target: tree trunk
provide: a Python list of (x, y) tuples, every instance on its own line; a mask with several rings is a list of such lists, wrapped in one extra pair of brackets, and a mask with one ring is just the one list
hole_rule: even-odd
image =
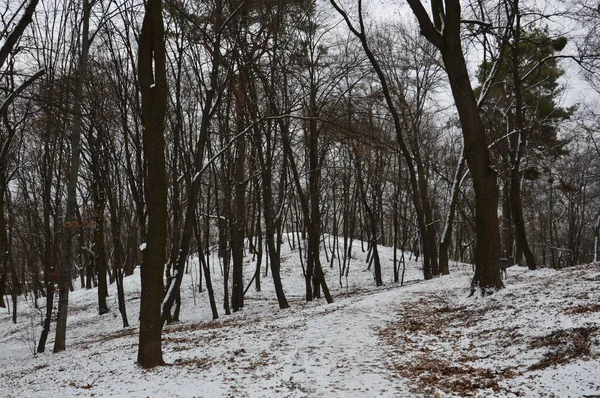
[(451, 240), (453, 226), (460, 187), (465, 176), (463, 176), (465, 161), (462, 152), (455, 174), (451, 189), (451, 195), (450, 202), (442, 236), (439, 245), (439, 264), (442, 275), (449, 275), (449, 258), (448, 254)]
[[(213, 57), (211, 66), (210, 81), (210, 85), (206, 92), (205, 101), (202, 110), (202, 115), (194, 157), (194, 162), (193, 169), (195, 173), (188, 194), (183, 227), (181, 235), (181, 240), (177, 258), (177, 262), (174, 266), (174, 274), (169, 284), (162, 306), (162, 312), (161, 316), (164, 323), (170, 316), (170, 312), (174, 302), (178, 296), (186, 261), (189, 254), (190, 246), (193, 235), (193, 225), (196, 215), (195, 216), (196, 207), (199, 196), (201, 180), (200, 174), (203, 169), (204, 152), (209, 133), (209, 127), (213, 111), (213, 101), (219, 98), (216, 93), (219, 75), (219, 70), (221, 63), (221, 33), (220, 29), (214, 39), (212, 47), (212, 53)], [(215, 5), (215, 9), (220, 10), (216, 13), (217, 17), (215, 25), (221, 27), (222, 22), (222, 0), (216, 0)]]
[(470, 82), (462, 47), (460, 31), (461, 19), (460, 0), (432, 0), (432, 9), (435, 13), (433, 22), (419, 0), (406, 0), (417, 18), (423, 35), (440, 50), (461, 124), (464, 142), (465, 158), (471, 172), (475, 194), (475, 226), (477, 242), (476, 249), (476, 267), (471, 286), (473, 294), (477, 288), (485, 295), (503, 287), (497, 263), (500, 253), (500, 238), (497, 213), (498, 199), (497, 172), (492, 168), (486, 133), (479, 112), (476, 99)]
[[(371, 259), (374, 263), (374, 277), (376, 286), (381, 286), (383, 285), (380, 260), (378, 252), (378, 241), (377, 237), (378, 227), (378, 222), (374, 207), (376, 205), (370, 206), (369, 204), (366, 191), (364, 185), (362, 169), (362, 162), (359, 156), (356, 152), (355, 154), (358, 184), (361, 194), (363, 205), (369, 218), (370, 234), (370, 247)], [(376, 198), (372, 198), (374, 203)], [(371, 263), (369, 261), (369, 269)]]
[[(95, 256), (96, 268), (98, 275), (98, 304), (99, 316), (109, 312), (106, 297), (108, 296), (107, 283), (107, 273), (108, 263), (106, 255), (105, 240), (105, 223), (104, 210), (105, 208), (103, 194), (98, 193), (96, 200), (96, 218), (95, 241)], [(96, 189), (103, 189), (102, 186)], [(97, 184), (101, 184), (100, 182), (96, 182)]]
[(57, 353), (66, 349), (66, 334), (69, 293), (71, 285), (72, 251), (73, 238), (77, 227), (76, 216), (77, 199), (76, 194), (79, 170), (80, 154), (80, 140), (82, 128), (82, 115), (81, 111), (83, 96), (83, 83), (86, 75), (89, 46), (89, 22), (91, 9), (88, 0), (82, 0), (83, 18), (83, 28), (81, 40), (81, 52), (76, 84), (73, 108), (74, 119), (71, 137), (71, 167), (68, 180), (66, 209), (64, 223), (64, 234), (63, 259), (59, 289), (59, 298), (55, 339), (53, 351)]
[[(232, 274), (232, 294), (231, 299), (232, 309), (235, 313), (244, 307), (244, 285), (243, 274), (244, 246), (246, 222), (246, 200), (245, 196), (246, 186), (245, 178), (246, 138), (244, 133), (236, 140), (235, 147), (236, 156), (233, 175), (234, 191), (234, 203), (233, 222), (231, 226), (231, 245), (233, 265)], [(239, 85), (236, 88), (235, 98), (237, 126), (238, 132), (243, 131), (243, 105), (245, 98), (244, 89), (245, 85), (244, 81), (246, 73), (241, 73)]]
[[(121, 242), (122, 237), (120, 231), (119, 214), (116, 193), (109, 195), (110, 214), (111, 232), (113, 243), (114, 256), (117, 290), (117, 294), (119, 311), (121, 315), (124, 328), (129, 327), (129, 324), (127, 316), (123, 283), (124, 274), (123, 269), (123, 248)], [(121, 184), (118, 184), (119, 192), (122, 187)]]
[(280, 274), (280, 266), (281, 262), (276, 245), (275, 228), (273, 209), (272, 176), (272, 164), (273, 158), (272, 153), (272, 132), (268, 131), (264, 136), (265, 142), (265, 149), (262, 148), (262, 140), (263, 136), (261, 131), (258, 127), (254, 127), (254, 136), (259, 159), (262, 177), (262, 196), (263, 212), (265, 224), (265, 236), (269, 261), (277, 299), (280, 309), (290, 308), (284, 292)]
[[(213, 288), (212, 283), (210, 268), (207, 263), (206, 256), (209, 253), (208, 248), (208, 235), (206, 241), (206, 253), (203, 252), (202, 247), (202, 238), (200, 232), (199, 226), (199, 222), (195, 218), (194, 229), (198, 246), (198, 254), (200, 261), (200, 263), (204, 271), (205, 281), (212, 313), (212, 320), (218, 319), (219, 316)], [(209, 222), (207, 221), (206, 229), (204, 230), (209, 231)]]
[[(0, 307), (6, 308), (6, 305), (4, 301), (4, 296), (6, 292), (6, 284), (8, 277), (8, 270), (9, 252), (8, 243), (7, 226), (5, 214), (5, 205), (6, 179), (4, 174), (4, 170), (0, 170)], [(3, 165), (0, 166), (4, 169)]]
[(492, 168), (485, 130), (479, 114), (475, 97), (469, 79), (458, 32), (460, 27), (456, 26), (456, 34), (446, 39), (442, 54), (463, 131), (465, 150), (465, 158), (471, 173), (475, 194), (475, 199), (476, 257), (476, 268), (472, 283), (472, 292), (479, 288), (484, 295), (503, 287), (497, 264), (500, 253), (500, 241), (497, 210), (498, 204), (497, 172)]
[(141, 288), (140, 329), (138, 351), (138, 363), (145, 368), (151, 368), (163, 364), (161, 340), (162, 321), (161, 316), (161, 304), (163, 296), (163, 274), (166, 257), (167, 201), (167, 186), (165, 166), (165, 153), (164, 122), (167, 100), (167, 86), (165, 66), (165, 49), (162, 13), (162, 4), (160, 0), (148, 0), (139, 40), (138, 59), (138, 73), (142, 104), (143, 148), (147, 163), (147, 189), (148, 234), (141, 267)]
[[(516, 257), (520, 257), (521, 251), (525, 257), (528, 268), (532, 270), (536, 269), (536, 262), (528, 242), (525, 227), (521, 197), (520, 165), (526, 148), (526, 133), (523, 118), (523, 102), (522, 83), (519, 71), (519, 58), (520, 60), (519, 47), (521, 30), (520, 19), (520, 13), (516, 11), (515, 21), (514, 44), (512, 48), (512, 70), (515, 99), (515, 110), (516, 134), (513, 133), (511, 157), (512, 164), (510, 174), (510, 197), (511, 209), (515, 231), (516, 245), (519, 252)], [(514, 5), (515, 9), (518, 9), (518, 1)]]
[[(46, 307), (42, 330), (37, 348), (37, 353), (44, 353), (48, 335), (50, 331), (54, 300), (54, 295), (55, 291), (54, 286), (55, 280), (54, 275), (57, 267), (54, 232), (51, 226), (50, 218), (53, 207), (51, 199), (52, 195), (52, 175), (54, 174), (53, 165), (54, 155), (51, 151), (50, 138), (52, 136), (50, 130), (50, 124), (47, 124), (45, 133), (46, 137), (42, 159), (43, 188), (42, 190), (43, 214), (43, 230), (45, 235), (43, 253), (44, 275), (44, 284), (46, 287)], [(58, 226), (54, 225), (55, 231)], [(48, 116), (46, 120), (51, 120)], [(46, 112), (46, 116), (50, 115)]]
[(521, 198), (520, 175), (518, 167), (514, 166), (511, 172), (511, 191), (510, 195), (511, 209), (515, 231), (515, 237), (517, 246), (522, 252), (525, 257), (526, 263), (530, 270), (535, 270), (537, 267), (534, 256), (529, 245), (526, 234), (524, 217), (523, 216), (523, 210)]

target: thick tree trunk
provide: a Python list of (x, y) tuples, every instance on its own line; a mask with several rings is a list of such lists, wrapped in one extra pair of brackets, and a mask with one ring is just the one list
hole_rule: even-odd
[(471, 172), (475, 194), (475, 225), (477, 242), (476, 251), (476, 267), (472, 285), (472, 292), (479, 288), (484, 295), (503, 287), (497, 263), (500, 253), (500, 239), (498, 223), (498, 191), (496, 171), (492, 168), (485, 129), (480, 116), (476, 99), (469, 78), (462, 47), (460, 31), (461, 19), (460, 0), (432, 0), (432, 7), (435, 15), (432, 21), (420, 0), (406, 0), (417, 18), (423, 35), (440, 50), (461, 124), (464, 142), (465, 158)]
[(462, 127), (465, 147), (465, 158), (471, 173), (475, 194), (475, 226), (477, 239), (476, 244), (476, 268), (472, 283), (472, 290), (479, 288), (483, 294), (488, 294), (495, 290), (503, 287), (503, 285), (497, 265), (500, 254), (500, 240), (498, 220), (498, 196), (497, 175), (491, 164), (487, 138), (478, 110), (476, 100), (470, 83), (466, 66), (462, 53), (462, 49), (459, 36), (455, 41), (447, 39), (442, 54), (446, 68)]
[(147, 189), (148, 234), (141, 267), (141, 288), (140, 329), (138, 351), (138, 363), (145, 368), (151, 368), (163, 364), (161, 338), (162, 323), (161, 316), (161, 304), (163, 296), (163, 272), (166, 259), (167, 193), (167, 186), (165, 166), (165, 155), (164, 122), (167, 100), (167, 86), (165, 66), (165, 50), (162, 11), (162, 4), (160, 0), (148, 0), (139, 40), (138, 61), (138, 73), (142, 104), (143, 147), (147, 163)]

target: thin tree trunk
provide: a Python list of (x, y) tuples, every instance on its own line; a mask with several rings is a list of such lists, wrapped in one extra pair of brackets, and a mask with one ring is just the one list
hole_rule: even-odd
[[(119, 213), (117, 206), (116, 193), (109, 195), (110, 214), (111, 232), (113, 244), (117, 290), (117, 294), (119, 311), (121, 315), (124, 329), (129, 326), (126, 309), (123, 282), (124, 275), (123, 268), (124, 264), (123, 257), (123, 248), (121, 242), (121, 237), (119, 221)], [(120, 193), (122, 186), (118, 183)]]
[[(95, 241), (95, 256), (96, 268), (98, 275), (98, 304), (99, 316), (109, 312), (106, 297), (108, 296), (107, 283), (107, 274), (108, 263), (106, 255), (105, 240), (105, 221), (104, 212), (105, 208), (103, 194), (98, 192), (96, 199), (96, 218)], [(101, 184), (98, 180), (95, 184)], [(103, 189), (101, 186), (95, 189)]]
[(195, 212), (200, 190), (201, 177), (200, 173), (203, 169), (204, 152), (209, 133), (209, 126), (213, 111), (213, 101), (219, 97), (216, 94), (221, 63), (221, 38), (222, 24), (228, 21), (223, 22), (222, 7), (222, 0), (216, 0), (215, 5), (217, 19), (214, 24), (219, 27), (219, 31), (214, 39), (212, 47), (212, 61), (210, 77), (210, 84), (205, 96), (205, 100), (202, 111), (202, 117), (198, 134), (198, 140), (195, 151), (193, 169), (195, 173), (192, 182), (188, 195), (180, 246), (177, 259), (177, 263), (174, 266), (174, 274), (168, 286), (167, 294), (163, 300), (161, 316), (164, 322), (169, 318), (171, 309), (178, 295), (182, 279), (186, 260), (189, 254), (191, 240), (193, 236), (193, 224), (195, 217)]
[[(9, 252), (8, 241), (7, 226), (5, 214), (5, 198), (7, 185), (4, 170), (0, 170), (0, 307), (6, 308), (6, 305), (4, 301), (4, 296), (6, 293), (6, 283), (8, 279), (8, 272)], [(1, 164), (0, 167), (4, 168)]]
[(262, 196), (263, 212), (265, 224), (265, 237), (269, 261), (277, 299), (280, 309), (290, 308), (284, 292), (280, 272), (281, 262), (276, 245), (277, 245), (275, 233), (275, 218), (273, 212), (272, 173), (272, 163), (273, 159), (272, 152), (272, 132), (268, 131), (264, 136), (266, 147), (263, 151), (262, 144), (263, 135), (261, 130), (256, 127), (254, 129), (254, 137), (258, 154), (262, 176)]
[(76, 213), (77, 201), (76, 194), (79, 170), (80, 154), (80, 140), (82, 129), (82, 117), (83, 83), (86, 76), (89, 47), (89, 22), (91, 9), (88, 0), (82, 0), (83, 18), (83, 27), (81, 41), (81, 52), (78, 69), (73, 108), (74, 119), (71, 137), (71, 166), (67, 189), (67, 197), (64, 227), (63, 261), (59, 289), (59, 298), (55, 339), (53, 351), (57, 353), (66, 349), (66, 335), (69, 294), (71, 283), (72, 253), (72, 245), (76, 227)]
[(49, 141), (51, 136), (50, 131), (50, 125), (47, 124), (45, 133), (44, 150), (42, 158), (43, 187), (42, 191), (43, 213), (43, 230), (45, 235), (43, 253), (44, 275), (44, 284), (46, 287), (46, 307), (42, 330), (37, 348), (37, 353), (44, 353), (47, 339), (50, 330), (54, 299), (54, 279), (53, 275), (56, 268), (56, 258), (54, 255), (54, 235), (51, 227), (50, 216), (53, 207), (51, 201), (52, 191), (51, 187), (53, 171), (53, 157), (51, 153), (51, 146)]
[[(212, 319), (214, 320), (219, 318), (218, 311), (213, 289), (210, 268), (206, 260), (206, 255), (209, 253), (207, 249), (206, 254), (205, 254), (202, 249), (203, 244), (198, 222), (196, 218), (194, 225), (194, 231), (195, 231), (198, 248), (198, 254), (201, 266), (203, 268), (204, 272), (206, 287), (209, 297), (209, 301), (212, 313)], [(206, 246), (208, 249), (208, 236), (206, 239)], [(205, 231), (209, 231), (208, 224)]]
[[(513, 65), (512, 69), (515, 99), (515, 118), (517, 133), (513, 142), (513, 150), (511, 154), (512, 166), (511, 164), (510, 182), (511, 192), (510, 190), (511, 209), (515, 231), (515, 236), (518, 250), (522, 251), (525, 257), (528, 268), (534, 271), (537, 267), (536, 262), (528, 242), (525, 227), (521, 197), (520, 165), (526, 148), (526, 132), (524, 127), (523, 114), (522, 82), (519, 73), (519, 58), (520, 60), (519, 47), (521, 30), (520, 19), (520, 13), (517, 11), (515, 14), (514, 44), (512, 48)], [(518, 10), (518, 1), (512, 6)]]
[[(231, 244), (233, 265), (232, 274), (232, 295), (231, 299), (232, 309), (235, 313), (244, 307), (243, 257), (246, 222), (246, 200), (245, 195), (246, 191), (245, 172), (246, 146), (246, 140), (245, 135), (241, 135), (236, 141), (235, 146), (236, 155), (233, 175), (234, 189), (234, 211), (232, 215), (234, 219), (231, 228)], [(244, 125), (242, 110), (245, 98), (245, 93), (244, 93), (246, 73), (245, 72), (240, 75), (240, 81), (235, 93), (236, 113), (238, 131), (242, 130)]]
[(451, 196), (443, 233), (439, 245), (439, 264), (442, 275), (449, 275), (449, 258), (448, 254), (452, 235), (452, 231), (460, 188), (465, 176), (463, 175), (465, 166), (465, 160), (461, 153), (461, 155), (452, 184), (451, 191)]

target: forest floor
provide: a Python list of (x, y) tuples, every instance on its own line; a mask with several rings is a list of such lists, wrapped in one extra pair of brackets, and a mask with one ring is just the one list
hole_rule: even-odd
[[(423, 282), (418, 262), (407, 260), (404, 285), (392, 283), (392, 249), (380, 247), (385, 285), (376, 288), (360, 244), (356, 241), (348, 278), (339, 278), (338, 262), (324, 270), (335, 301), (328, 305), (323, 298), (306, 304), (303, 298), (303, 275), (297, 252), (285, 242), (282, 253), (283, 284), (292, 308), (279, 311), (270, 277), (263, 277), (261, 293), (249, 288), (243, 310), (229, 316), (222, 314), (222, 292), (218, 292), (220, 319), (212, 320), (206, 292), (197, 293), (197, 261), (190, 261), (190, 272), (183, 281), (181, 322), (164, 327), (163, 348), (166, 366), (145, 370), (136, 365), (140, 289), (138, 272), (124, 280), (130, 328), (122, 328), (113, 285), (110, 290), (111, 313), (97, 316), (97, 289), (74, 291), (71, 295), (66, 352), (51, 354), (54, 329), (51, 333), (45, 354), (32, 355), (40, 330), (41, 311), (29, 301), (21, 301), (19, 321), (15, 326), (6, 310), (0, 312), (0, 397), (306, 397), (449, 397), (453, 396), (504, 397), (600, 397), (600, 264), (589, 264), (561, 270), (541, 269), (533, 272), (519, 266), (509, 267), (504, 289), (488, 297), (469, 296), (471, 265), (453, 264), (450, 275)], [(222, 278), (218, 259), (211, 255), (214, 285), (222, 288)], [(249, 283), (256, 262), (248, 257), (246, 278)]]

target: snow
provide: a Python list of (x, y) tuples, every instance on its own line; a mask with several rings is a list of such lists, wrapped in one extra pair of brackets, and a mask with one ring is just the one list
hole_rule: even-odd
[[(123, 329), (117, 306), (115, 285), (109, 286), (111, 313), (97, 316), (96, 290), (77, 290), (71, 294), (67, 336), (67, 351), (51, 354), (54, 330), (50, 332), (46, 354), (31, 354), (40, 332), (41, 312), (30, 303), (20, 301), (19, 324), (13, 325), (8, 311), (0, 312), (0, 396), (5, 397), (258, 397), (417, 397), (424, 396), (533, 397), (575, 397), (600, 395), (600, 264), (589, 264), (562, 270), (542, 269), (534, 272), (518, 266), (509, 267), (506, 288), (489, 297), (469, 296), (471, 265), (452, 264), (450, 275), (423, 282), (418, 262), (408, 260), (404, 287), (392, 283), (392, 249), (380, 247), (385, 286), (376, 288), (370, 271), (366, 271), (366, 255), (356, 241), (347, 285), (340, 287), (337, 261), (333, 269), (321, 258), (335, 302), (329, 305), (322, 299), (307, 303), (303, 300), (304, 284), (297, 248), (291, 251), (286, 240), (282, 248), (282, 272), (284, 288), (291, 308), (279, 311), (270, 276), (262, 278), (262, 293), (249, 288), (243, 310), (212, 322), (207, 293), (193, 293), (198, 278), (197, 259), (190, 260), (191, 274), (183, 278), (181, 322), (164, 327), (163, 348), (166, 366), (145, 370), (136, 365), (140, 289), (139, 272), (124, 279), (128, 316), (133, 327)], [(210, 256), (214, 287), (222, 286), (221, 267), (215, 255)], [(248, 256), (245, 275), (248, 284), (256, 263)], [(217, 291), (217, 301), (222, 304), (222, 292)]]

